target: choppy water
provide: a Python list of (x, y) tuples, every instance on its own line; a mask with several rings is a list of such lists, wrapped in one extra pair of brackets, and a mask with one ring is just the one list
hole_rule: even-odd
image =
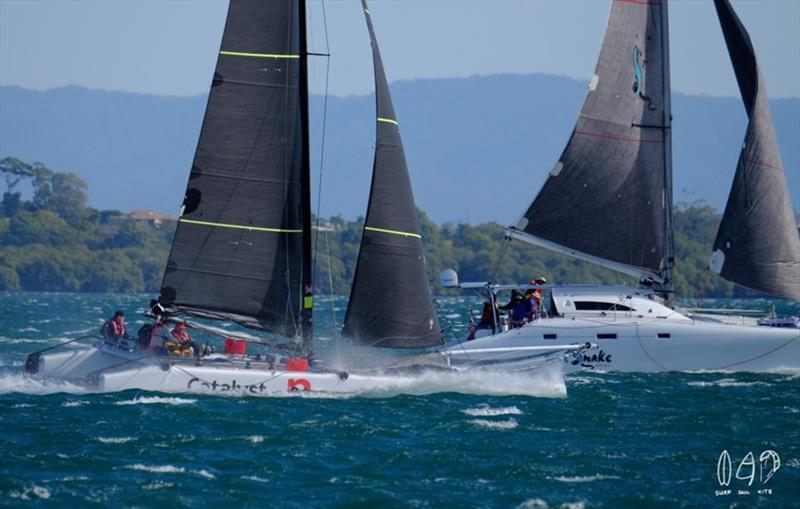
[[(150, 296), (119, 296), (0, 293), (0, 506), (34, 506), (241, 507), (506, 507), (510, 508), (673, 507), (800, 507), (800, 379), (797, 375), (707, 374), (577, 374), (563, 379), (552, 373), (529, 379), (499, 376), (486, 379), (426, 379), (408, 394), (339, 398), (296, 396), (277, 398), (238, 398), (130, 391), (114, 394), (90, 394), (76, 387), (41, 383), (20, 375), (26, 354), (50, 344), (96, 330), (114, 309), (124, 308), (132, 318)], [(330, 302), (320, 298), (317, 320), (321, 345), (331, 349)], [(759, 458), (764, 450), (777, 451), (782, 465), (764, 485)], [(717, 464), (723, 449), (730, 453), (733, 478), (727, 488), (719, 486)], [(444, 298), (440, 312), (453, 320), (465, 316), (469, 301)], [(754, 480), (736, 478), (737, 469), (749, 451), (754, 453)], [(746, 461), (738, 476), (745, 477), (752, 471)]]

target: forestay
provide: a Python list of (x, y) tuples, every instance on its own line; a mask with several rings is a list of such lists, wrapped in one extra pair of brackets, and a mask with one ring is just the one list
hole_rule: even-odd
[(632, 275), (663, 281), (668, 280), (672, 262), (670, 124), (667, 17), (666, 1), (613, 1), (606, 32), (595, 73), (591, 80), (580, 115), (567, 145), (541, 190), (516, 226), (508, 231), (514, 237), (583, 258)]
[(714, 245), (710, 266), (723, 277), (741, 285), (777, 296), (800, 300), (800, 241), (764, 83), (751, 40), (745, 28), (727, 0), (715, 0), (715, 5), (749, 120), (732, 187)]
[(306, 98), (304, 12), (302, 2), (231, 0), (206, 111), (178, 225), (158, 301), (170, 311), (233, 320), (252, 327), (294, 336), (298, 331), (302, 300), (302, 281), (308, 280), (309, 252), (304, 247), (310, 209), (302, 188), (307, 187), (308, 165)]
[(377, 131), (371, 188), (362, 240), (344, 326), (343, 333), (358, 343), (377, 347), (406, 348), (424, 347), (443, 343), (426, 273), (421, 234), (398, 123), (392, 103), (380, 54), (366, 2), (362, 1), (372, 46), (376, 91)]

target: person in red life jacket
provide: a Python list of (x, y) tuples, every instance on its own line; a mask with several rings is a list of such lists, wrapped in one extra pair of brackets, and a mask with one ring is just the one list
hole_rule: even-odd
[(191, 338), (186, 328), (185, 323), (179, 321), (176, 325), (171, 334), (177, 344), (170, 352), (174, 355), (189, 355), (193, 352), (195, 356), (200, 356), (201, 352), (200, 347)]
[(166, 322), (163, 317), (158, 316), (150, 331), (147, 350), (159, 354), (166, 354), (167, 352), (166, 348), (167, 342), (174, 340)]
[(117, 310), (112, 318), (107, 321), (101, 329), (101, 335), (105, 341), (117, 345), (115, 346), (120, 346), (122, 342), (129, 339), (126, 328), (125, 321), (124, 312), (120, 310)]

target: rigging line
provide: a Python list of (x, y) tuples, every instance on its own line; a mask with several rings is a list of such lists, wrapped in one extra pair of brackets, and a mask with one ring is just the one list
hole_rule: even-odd
[[(314, 244), (314, 252), (318, 252), (319, 233), (320, 231), (322, 188), (324, 168), (324, 159), (326, 135), (327, 107), (328, 103), (329, 81), (330, 59), (326, 58), (326, 65), (322, 120), (322, 130), (320, 144), (320, 158), (318, 174), (317, 209), (316, 226), (316, 234)], [(324, 0), (321, 2), (325, 39), (326, 53), (330, 54), (326, 13)], [(317, 259), (315, 256), (312, 272), (312, 284), (315, 284), (317, 267)], [(330, 292), (333, 297), (333, 290), (331, 285)], [(330, 251), (328, 247), (328, 255), (330, 258)]]
[(503, 237), (502, 243), (498, 257), (492, 269), (490, 276), (492, 281), (496, 281), (499, 269), (501, 264), (504, 259), (508, 249), (508, 246), (512, 239), (508, 237)]

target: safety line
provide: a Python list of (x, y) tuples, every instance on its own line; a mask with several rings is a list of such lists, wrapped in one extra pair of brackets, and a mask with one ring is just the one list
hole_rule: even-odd
[(377, 121), (379, 122), (383, 122), (392, 124), (398, 126), (399, 126), (399, 123), (395, 120), (386, 118), (378, 117), (377, 116)]

